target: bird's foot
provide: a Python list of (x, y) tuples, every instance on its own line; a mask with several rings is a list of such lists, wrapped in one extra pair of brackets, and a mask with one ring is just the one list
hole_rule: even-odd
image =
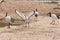
[(55, 23), (51, 23), (49, 24), (55, 25)]
[(29, 25), (24, 25), (24, 27), (29, 27)]

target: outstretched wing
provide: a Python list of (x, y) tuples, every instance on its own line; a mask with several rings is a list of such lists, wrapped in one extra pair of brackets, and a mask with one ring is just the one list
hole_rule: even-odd
[(24, 20), (25, 20), (25, 16), (21, 13), (16, 10), (16, 14), (22, 18)]
[(35, 14), (34, 13), (33, 11), (31, 12), (26, 16), (27, 18), (28, 19)]

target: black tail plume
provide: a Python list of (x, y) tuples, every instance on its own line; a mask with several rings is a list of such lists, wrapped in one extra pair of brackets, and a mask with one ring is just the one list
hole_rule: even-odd
[(59, 18), (60, 15), (57, 15), (58, 20), (60, 17)]

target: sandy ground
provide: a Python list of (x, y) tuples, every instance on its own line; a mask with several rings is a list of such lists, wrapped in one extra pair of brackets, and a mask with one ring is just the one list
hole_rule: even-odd
[(24, 25), (16, 26), (11, 26), (10, 30), (9, 28), (8, 30), (7, 26), (3, 28), (0, 28), (0, 40), (60, 40), (60, 23), (60, 19), (56, 19), (59, 21), (58, 23), (57, 21), (55, 25), (50, 24), (50, 23), (52, 19), (53, 18), (51, 18), (47, 16), (39, 16), (38, 19), (37, 23), (36, 21), (35, 23), (33, 19), (32, 19), (30, 24), (29, 25), (31, 26), (27, 27), (22, 26)]
[(54, 10), (53, 8), (57, 7), (57, 4), (44, 3), (38, 2), (33, 3), (35, 2), (25, 2), (19, 1), (15, 0), (17, 1), (13, 0), (5, 0), (5, 2), (3, 2), (1, 6), (3, 10), (0, 9), (0, 18), (6, 17), (5, 16), (5, 12), (8, 12), (8, 15), (12, 16), (12, 17), (17, 19), (18, 17), (18, 19), (20, 18), (16, 15), (15, 10), (16, 9), (21, 12), (30, 12), (32, 10), (37, 8), (39, 12), (39, 14), (42, 14), (46, 16), (40, 16), (39, 15), (38, 20), (36, 23), (33, 18), (35, 17), (32, 17), (29, 25), (31, 26), (27, 27), (23, 27), (25, 26), (23, 24), (18, 26), (11, 26), (10, 30), (9, 28), (8, 30), (7, 26), (2, 28), (0, 28), (0, 40), (60, 40), (60, 23), (60, 19), (56, 19), (59, 21), (58, 23), (57, 20), (55, 25), (50, 24), (52, 19), (53, 18), (51, 18), (45, 15), (48, 15), (46, 13), (50, 12), (48, 11), (53, 12), (60, 13), (60, 9), (58, 9)]

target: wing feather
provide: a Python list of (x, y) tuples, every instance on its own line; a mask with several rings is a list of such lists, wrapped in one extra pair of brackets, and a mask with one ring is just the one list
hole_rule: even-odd
[(25, 20), (25, 16), (21, 13), (16, 10), (16, 14), (22, 18), (24, 20)]
[(27, 15), (27, 17), (28, 19), (35, 14), (34, 13), (33, 11), (31, 12)]

